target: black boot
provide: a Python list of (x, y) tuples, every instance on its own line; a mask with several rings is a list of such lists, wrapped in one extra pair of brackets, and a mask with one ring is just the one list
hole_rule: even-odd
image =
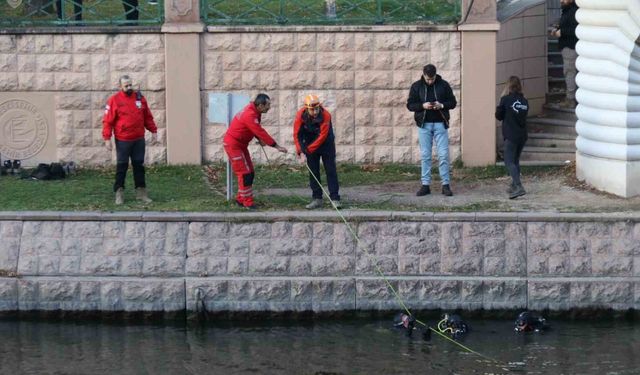
[(515, 187), (515, 186), (512, 182), (512, 185), (511, 183), (506, 191), (507, 194), (509, 195), (514, 191)]
[(428, 185), (422, 185), (422, 186), (418, 192), (417, 191), (416, 196), (424, 196), (430, 194), (430, 186)]
[(513, 199), (524, 195), (527, 193), (521, 184), (520, 185), (516, 185), (512, 191), (509, 195), (509, 199)]
[(450, 188), (450, 185), (448, 184), (444, 184), (446, 185), (442, 185), (442, 194), (446, 196), (452, 196), (453, 194)]

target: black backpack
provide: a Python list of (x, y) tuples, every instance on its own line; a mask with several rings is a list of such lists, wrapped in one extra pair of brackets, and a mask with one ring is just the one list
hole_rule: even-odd
[(40, 163), (32, 172), (30, 176), (28, 176), (32, 179), (37, 180), (47, 180), (51, 179), (51, 169), (49, 165), (44, 163)]
[(66, 174), (62, 164), (58, 163), (53, 163), (49, 166), (50, 170), (50, 178), (51, 180), (55, 180), (64, 179), (66, 176)]
[(29, 178), (36, 180), (55, 180), (64, 179), (66, 176), (64, 169), (60, 163), (52, 163), (50, 164), (40, 163), (32, 172)]

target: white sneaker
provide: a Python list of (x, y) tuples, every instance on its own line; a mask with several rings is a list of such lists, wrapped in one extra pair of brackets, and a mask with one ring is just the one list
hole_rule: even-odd
[(116, 205), (120, 205), (124, 204), (124, 192), (123, 188), (118, 188), (115, 194), (115, 203)]
[(340, 201), (333, 201), (333, 203), (336, 209), (342, 209), (342, 205)]
[(310, 203), (305, 206), (306, 209), (312, 209), (321, 208), (323, 205), (323, 200), (321, 199), (313, 199)]

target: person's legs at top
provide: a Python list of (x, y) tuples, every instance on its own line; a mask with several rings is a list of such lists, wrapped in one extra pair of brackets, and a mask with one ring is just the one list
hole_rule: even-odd
[(123, 5), (126, 19), (130, 21), (137, 20), (138, 20), (139, 15), (138, 6), (138, 0), (123, 0)]
[[(82, 8), (83, 0), (72, 0), (73, 4), (73, 16), (76, 21), (82, 21)], [(70, 0), (56, 0), (56, 7), (57, 17), (59, 21), (65, 19), (64, 15), (68, 15), (68, 12), (63, 12), (63, 1), (70, 2)]]

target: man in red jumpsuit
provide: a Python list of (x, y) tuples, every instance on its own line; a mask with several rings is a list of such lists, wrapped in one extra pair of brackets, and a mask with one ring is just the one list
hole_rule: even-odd
[(109, 98), (105, 110), (102, 133), (106, 149), (111, 151), (112, 147), (111, 138), (114, 133), (117, 155), (116, 176), (114, 186), (114, 191), (116, 195), (115, 204), (120, 205), (124, 203), (124, 184), (130, 158), (133, 169), (134, 182), (136, 190), (136, 198), (146, 203), (152, 202), (147, 193), (145, 179), (144, 161), (145, 155), (145, 129), (152, 133), (151, 142), (156, 141), (157, 128), (146, 100), (139, 91), (134, 93), (131, 78), (127, 75), (123, 75), (119, 81), (121, 91)]
[(258, 94), (254, 101), (246, 106), (243, 110), (236, 114), (223, 138), (223, 143), (224, 149), (231, 163), (232, 168), (237, 177), (238, 183), (238, 192), (236, 198), (237, 204), (251, 210), (255, 209), (252, 188), (254, 177), (254, 170), (251, 158), (247, 147), (254, 137), (258, 138), (260, 143), (266, 145), (276, 148), (280, 152), (286, 153), (287, 149), (281, 146), (277, 145), (276, 141), (261, 126), (261, 115), (268, 112), (270, 108), (270, 98), (265, 94)]

